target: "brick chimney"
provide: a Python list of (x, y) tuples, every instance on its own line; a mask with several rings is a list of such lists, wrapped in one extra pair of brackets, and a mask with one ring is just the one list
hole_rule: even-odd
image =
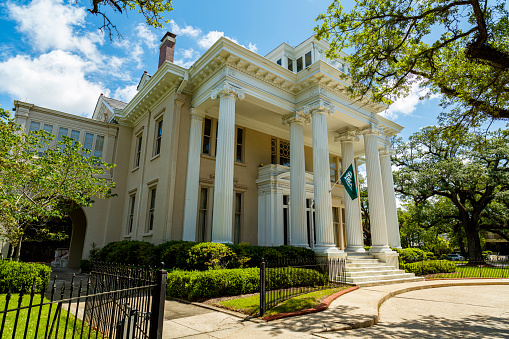
[(167, 32), (163, 37), (161, 40), (160, 49), (159, 60), (158, 68), (166, 61), (173, 62), (174, 58), (174, 54), (176, 38), (176, 35), (170, 32)]

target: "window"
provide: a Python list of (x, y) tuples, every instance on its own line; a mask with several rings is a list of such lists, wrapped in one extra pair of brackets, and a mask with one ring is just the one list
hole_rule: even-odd
[(236, 145), (236, 157), (235, 161), (240, 162), (244, 161), (243, 160), (244, 148), (244, 129), (242, 128), (237, 128)]
[(31, 121), (30, 128), (29, 127), (29, 132), (39, 131), (40, 129), (40, 124), (39, 122)]
[(297, 61), (296, 64), (297, 64), (296, 66), (297, 70), (296, 71), (297, 73), (301, 71), (303, 68), (303, 62), (302, 57), (300, 57), (295, 61)]
[(156, 188), (155, 186), (149, 189), (149, 205), (148, 216), (147, 233), (148, 233), (152, 232), (154, 224), (154, 217), (156, 193)]
[(280, 139), (273, 137), (271, 140), (271, 164), (278, 164), (286, 166), (290, 166), (290, 142)]
[(154, 144), (154, 156), (160, 154), (161, 144), (162, 132), (163, 124), (163, 120), (161, 120), (156, 123), (155, 146)]
[[(83, 148), (91, 151), (92, 150), (93, 138), (94, 135), (91, 133), (86, 133), (84, 143)], [(83, 155), (88, 158), (89, 156), (90, 158), (90, 154), (84, 152)]]
[(71, 136), (70, 137), (74, 140), (73, 145), (75, 145), (77, 141), (78, 143), (79, 141), (80, 131), (76, 130), (72, 130), (71, 132)]
[(206, 241), (205, 234), (206, 236), (207, 220), (207, 212), (208, 188), (202, 187), (200, 191), (200, 201), (199, 208), (198, 225), (196, 239), (197, 242), (202, 242)]
[[(57, 142), (62, 142), (64, 136), (67, 136), (68, 132), (68, 128), (60, 127), (59, 130), (57, 140)], [(56, 145), (61, 149), (64, 147), (61, 145)]]
[(289, 245), (291, 241), (290, 242), (289, 235), (289, 226), (290, 228), (289, 219), (289, 195), (283, 195), (283, 217), (284, 237), (284, 245)]
[(281, 58), (277, 60), (276, 63), (281, 66), (282, 64), (282, 59)]
[(97, 135), (94, 149), (94, 157), (97, 157), (102, 158), (102, 154), (104, 143), (104, 137), (102, 136)]
[(234, 219), (233, 240), (234, 244), (238, 244), (240, 241), (241, 230), (242, 214), (242, 193), (236, 192), (235, 195), (235, 200)]
[(212, 120), (208, 118), (205, 118), (204, 121), (203, 142), (202, 153), (204, 154), (211, 155), (211, 142), (210, 144), (212, 133)]
[(52, 134), (53, 130), (53, 125), (48, 124), (44, 124), (43, 130), (48, 133), (51, 134)]
[(339, 179), (338, 172), (338, 161), (336, 156), (330, 155), (329, 154), (330, 172), (330, 179), (332, 184), (334, 185), (337, 181)]
[[(219, 120), (210, 118), (204, 118), (203, 135), (203, 139), (202, 154), (213, 156), (217, 156), (217, 145), (219, 133), (218, 134), (219, 126)], [(243, 162), (244, 160), (245, 131), (245, 129), (240, 127), (236, 127), (235, 134), (235, 162)]]
[(293, 59), (287, 57), (287, 66), (288, 70), (292, 71), (292, 72), (294, 71), (293, 64)]
[(126, 233), (127, 235), (131, 235), (133, 229), (134, 219), (135, 204), (136, 198), (136, 194), (132, 194), (129, 199), (129, 215)]
[(139, 135), (136, 140), (136, 147), (134, 163), (134, 168), (135, 168), (139, 167), (141, 155), (142, 141), (142, 135)]
[(336, 247), (343, 250), (346, 246), (346, 234), (345, 213), (345, 209), (340, 207), (333, 207), (332, 209), (333, 221), (334, 239)]
[[(45, 140), (47, 141), (43, 141), (43, 148), (42, 146), (40, 150), (39, 148), (39, 156), (42, 156), (49, 146), (49, 140)], [(43, 126), (43, 130), (48, 133), (51, 134), (52, 134), (53, 130), (53, 125), (48, 124), (44, 124)]]
[(305, 67), (307, 67), (311, 65), (312, 61), (311, 55), (311, 51), (307, 53), (306, 53), (304, 57)]

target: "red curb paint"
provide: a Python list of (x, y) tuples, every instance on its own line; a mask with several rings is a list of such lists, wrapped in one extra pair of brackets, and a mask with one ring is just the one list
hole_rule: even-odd
[(358, 286), (354, 286), (347, 289), (340, 291), (325, 298), (321, 304), (313, 308), (306, 309), (298, 311), (291, 312), (285, 313), (281, 313), (261, 318), (267, 322), (288, 317), (303, 315), (307, 314), (320, 312), (326, 310), (330, 305), (332, 301), (343, 295), (356, 290), (360, 288)]

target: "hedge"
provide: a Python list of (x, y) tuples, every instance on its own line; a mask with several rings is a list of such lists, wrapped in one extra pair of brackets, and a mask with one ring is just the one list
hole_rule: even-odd
[[(205, 270), (211, 268), (229, 268), (258, 267), (263, 257), (268, 262), (287, 260), (314, 260), (314, 252), (310, 249), (283, 245), (279, 246), (251, 246), (244, 243), (236, 245), (227, 245), (212, 243), (201, 243), (185, 241), (171, 241), (155, 246), (148, 242), (124, 240), (126, 241), (111, 242), (97, 252), (97, 260), (108, 262), (117, 262), (134, 265), (146, 265), (159, 266), (160, 262), (164, 262), (166, 268), (174, 268), (186, 270)], [(83, 268), (85, 269), (88, 263), (84, 261)]]
[(0, 261), (0, 293), (6, 293), (9, 289), (9, 285), (11, 282), (11, 292), (30, 292), (35, 278), (35, 291), (40, 292), (45, 290), (50, 279), (51, 269), (45, 265), (41, 264), (16, 262), (8, 260)]
[(434, 254), (431, 252), (427, 252), (417, 248), (408, 248), (400, 249), (394, 248), (392, 249), (397, 251), (399, 255), (399, 259), (400, 263), (409, 263), (426, 260), (429, 259), (435, 259)]
[(428, 261), (424, 261), (412, 263), (400, 263), (400, 268), (404, 270), (409, 273), (413, 273), (418, 276), (441, 273), (454, 273), (456, 270), (456, 266), (453, 262), (445, 260), (430, 260)]
[[(231, 296), (243, 294), (259, 292), (260, 284), (260, 272), (259, 268), (248, 268), (246, 269), (231, 269), (200, 271), (174, 271), (168, 274), (167, 279), (167, 296), (191, 300), (202, 298), (209, 298), (225, 296)], [(271, 269), (267, 269), (267, 289), (273, 289), (285, 288), (297, 286), (309, 286), (322, 285), (329, 280), (326, 276), (314, 270), (295, 268), (291, 268), (293, 274), (273, 274), (281, 272), (278, 270), (270, 273)]]

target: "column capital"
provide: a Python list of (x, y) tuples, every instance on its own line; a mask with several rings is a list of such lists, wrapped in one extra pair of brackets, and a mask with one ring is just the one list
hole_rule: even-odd
[(379, 128), (377, 124), (371, 123), (368, 126), (360, 130), (359, 129), (359, 134), (366, 135), (383, 135), (383, 130), (380, 128)]
[(203, 120), (205, 116), (205, 112), (201, 110), (199, 110), (193, 107), (190, 110), (191, 119), (193, 119), (201, 121)]
[(303, 114), (296, 111), (296, 112), (291, 113), (282, 117), (282, 124), (286, 126), (286, 125), (290, 125), (294, 123), (301, 124), (301, 125), (310, 123), (310, 119), (309, 116)]
[(304, 107), (304, 114), (307, 115), (311, 115), (311, 116), (317, 113), (320, 114), (326, 114), (330, 115), (334, 114), (335, 108), (334, 110), (334, 106), (327, 102), (321, 99), (319, 99), (311, 104)]
[(244, 99), (245, 95), (244, 90), (238, 87), (233, 85), (226, 81), (225, 81), (215, 89), (211, 91), (211, 99), (215, 100), (218, 98), (220, 98), (225, 95), (233, 96), (241, 100)]
[(359, 141), (358, 130), (359, 129), (347, 127), (349, 128), (338, 130), (336, 136), (334, 137), (334, 141), (336, 142), (340, 141), (341, 142), (348, 142)]
[(390, 156), (395, 154), (395, 150), (386, 146), (386, 147), (381, 148), (379, 151), (379, 155), (382, 156)]

